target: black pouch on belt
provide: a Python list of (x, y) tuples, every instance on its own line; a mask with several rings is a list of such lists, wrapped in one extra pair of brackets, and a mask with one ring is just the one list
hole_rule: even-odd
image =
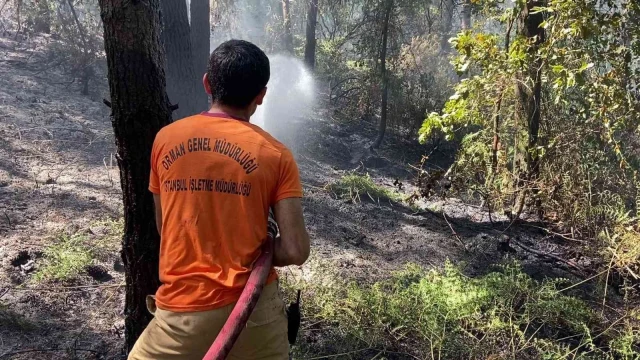
[(301, 291), (298, 289), (296, 302), (290, 304), (286, 310), (288, 319), (288, 340), (290, 345), (294, 345), (296, 341), (297, 336), (301, 321), (300, 302)]

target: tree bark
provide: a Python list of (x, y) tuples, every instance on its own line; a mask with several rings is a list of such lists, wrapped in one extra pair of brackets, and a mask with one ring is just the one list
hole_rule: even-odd
[(186, 0), (160, 0), (162, 28), (161, 38), (166, 54), (166, 90), (172, 104), (178, 104), (178, 109), (173, 112), (173, 119), (177, 120), (206, 110), (206, 96), (201, 84), (201, 78), (195, 73), (191, 41), (191, 37), (187, 9)]
[[(209, 0), (191, 0), (190, 5), (191, 33), (191, 39), (193, 54), (195, 72), (196, 76), (201, 77), (207, 70), (210, 51), (210, 4)], [(203, 97), (206, 101), (206, 97), (203, 92)]]
[(545, 6), (546, 0), (528, 0), (522, 11), (518, 20), (519, 35), (531, 41), (531, 45), (528, 50), (531, 61), (520, 75), (516, 82), (516, 120), (518, 124), (526, 124), (527, 136), (524, 158), (520, 163), (520, 169), (515, 169), (516, 173), (518, 193), (512, 214), (514, 218), (518, 218), (523, 209), (527, 194), (530, 190), (536, 195), (537, 191), (534, 184), (538, 178), (539, 170), (538, 142), (541, 113), (541, 98), (542, 78), (541, 74), (542, 60), (537, 54), (540, 47), (545, 41), (545, 30), (539, 26), (544, 22), (543, 12), (532, 13), (534, 8)]
[(293, 39), (291, 29), (290, 0), (282, 0), (283, 17), (284, 31), (284, 35), (283, 40), (285, 49), (288, 53), (292, 54), (294, 53), (293, 44)]
[(461, 16), (461, 29), (464, 30), (470, 30), (471, 28), (471, 0), (463, 0), (460, 16)]
[(391, 15), (393, 8), (393, 0), (387, 0), (386, 5), (382, 37), (382, 46), (380, 54), (381, 71), (382, 81), (381, 115), (378, 133), (378, 136), (372, 147), (378, 149), (382, 143), (386, 130), (387, 124), (388, 90), (388, 75), (386, 67), (387, 46), (388, 40), (389, 26)]
[(154, 294), (159, 285), (158, 273), (159, 237), (156, 229), (152, 194), (147, 189), (150, 171), (150, 157), (152, 145), (157, 132), (171, 121), (169, 101), (165, 91), (165, 56), (160, 40), (159, 0), (136, 1), (124, 0), (99, 0), (103, 25), (111, 103), (111, 115), (117, 148), (117, 158), (120, 171), (124, 210), (124, 234), (122, 244), (122, 257), (125, 268), (126, 291), (125, 304), (125, 346), (129, 351), (151, 318), (146, 308), (146, 295)]
[(305, 57), (305, 62), (308, 68), (312, 71), (315, 67), (316, 39), (317, 11), (318, 13), (318, 0), (309, 0), (309, 8), (307, 13), (306, 34)]

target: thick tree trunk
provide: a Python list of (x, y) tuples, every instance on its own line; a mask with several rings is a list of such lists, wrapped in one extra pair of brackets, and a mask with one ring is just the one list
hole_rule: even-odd
[[(191, 42), (192, 46), (195, 72), (196, 76), (201, 77), (206, 72), (210, 53), (210, 5), (209, 0), (191, 0), (190, 5), (191, 33)], [(206, 101), (206, 97), (203, 92), (202, 96)]]
[(471, 29), (471, 0), (463, 0), (463, 1), (460, 14), (461, 18), (461, 26), (462, 30), (467, 30)]
[(543, 12), (532, 13), (534, 8), (545, 6), (546, 1), (528, 0), (520, 15), (518, 26), (519, 35), (528, 39), (532, 42), (532, 46), (528, 50), (532, 60), (516, 81), (516, 120), (519, 124), (526, 125), (527, 131), (526, 145), (522, 160), (518, 161), (521, 169), (516, 169), (518, 193), (512, 214), (515, 218), (519, 217), (523, 209), (527, 194), (531, 190), (535, 196), (537, 191), (534, 184), (538, 178), (539, 170), (538, 142), (541, 113), (541, 96), (542, 80), (541, 75), (542, 59), (537, 54), (539, 47), (545, 42), (545, 31), (540, 26), (544, 21)]
[(309, 0), (309, 8), (307, 14), (306, 33), (305, 56), (305, 62), (308, 68), (312, 71), (315, 67), (316, 39), (317, 12), (318, 14), (318, 0)]
[(443, 0), (441, 3), (442, 8), (441, 25), (441, 40), (440, 49), (441, 53), (450, 53), (451, 47), (448, 41), (451, 36), (451, 32), (453, 19), (453, 15), (455, 7), (455, 0)]
[(382, 143), (386, 130), (387, 125), (388, 81), (388, 75), (386, 67), (386, 63), (387, 49), (389, 26), (391, 15), (393, 8), (393, 0), (387, 0), (382, 37), (382, 46), (380, 54), (382, 85), (381, 115), (378, 133), (378, 136), (372, 147), (378, 149)]
[(122, 255), (125, 268), (126, 291), (125, 304), (125, 341), (127, 349), (131, 348), (151, 318), (146, 308), (146, 295), (155, 293), (159, 285), (158, 275), (159, 237), (156, 229), (152, 194), (147, 190), (150, 171), (150, 154), (155, 135), (165, 125), (171, 121), (168, 98), (165, 91), (164, 52), (160, 43), (159, 0), (136, 1), (120, 0), (99, 0), (104, 28), (105, 51), (107, 60), (111, 102), (112, 122), (118, 151), (117, 157), (120, 170), (125, 222)]
[(194, 70), (194, 65), (189, 24), (186, 1), (182, 0), (160, 0), (162, 27), (161, 38), (166, 54), (166, 90), (172, 104), (178, 104), (179, 108), (173, 113), (173, 118), (177, 120), (206, 110), (206, 96), (201, 85), (201, 79)]
[(292, 54), (294, 53), (293, 44), (293, 39), (291, 29), (290, 0), (282, 0), (283, 18), (284, 29), (283, 44), (285, 49), (288, 53)]

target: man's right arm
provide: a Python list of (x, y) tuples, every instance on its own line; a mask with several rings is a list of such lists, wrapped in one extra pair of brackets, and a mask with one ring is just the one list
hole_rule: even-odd
[(310, 250), (310, 240), (305, 226), (301, 202), (301, 198), (287, 198), (277, 202), (274, 207), (275, 219), (278, 225), (280, 233), (280, 237), (275, 240), (273, 265), (279, 267), (291, 265), (301, 265), (306, 261), (309, 256)]

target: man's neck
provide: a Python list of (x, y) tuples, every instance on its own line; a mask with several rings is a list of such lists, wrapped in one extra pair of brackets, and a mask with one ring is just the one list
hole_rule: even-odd
[(208, 112), (211, 113), (223, 113), (235, 118), (241, 119), (249, 122), (251, 114), (250, 114), (248, 109), (240, 109), (227, 106), (219, 104), (215, 104), (211, 106)]

